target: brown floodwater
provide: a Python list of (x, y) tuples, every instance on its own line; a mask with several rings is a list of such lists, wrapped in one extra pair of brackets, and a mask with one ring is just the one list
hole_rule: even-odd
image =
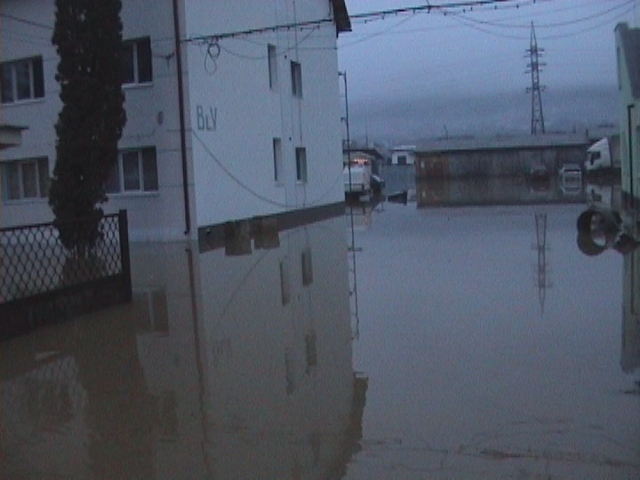
[(245, 255), (226, 255), (224, 248), (201, 253), (194, 244), (133, 245), (132, 252), (134, 301), (0, 344), (1, 393), (0, 478), (344, 478), (363, 479), (484, 478), (640, 478), (640, 248), (624, 255), (611, 248), (587, 257), (577, 246), (576, 220), (585, 207), (582, 203), (506, 206), (435, 207), (410, 201), (407, 205), (385, 203), (353, 210), (353, 237), (349, 215), (284, 231), (265, 244), (254, 243)]

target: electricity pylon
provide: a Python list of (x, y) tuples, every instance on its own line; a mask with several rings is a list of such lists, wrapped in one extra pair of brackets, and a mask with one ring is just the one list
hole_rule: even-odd
[(546, 64), (539, 61), (544, 49), (538, 47), (533, 21), (531, 24), (530, 47), (526, 52), (529, 58), (526, 73), (531, 75), (531, 86), (526, 89), (526, 93), (531, 93), (531, 104), (532, 108), (531, 115), (531, 134), (536, 136), (539, 132), (544, 134), (545, 130), (541, 94), (545, 87), (540, 85), (539, 76), (540, 67)]

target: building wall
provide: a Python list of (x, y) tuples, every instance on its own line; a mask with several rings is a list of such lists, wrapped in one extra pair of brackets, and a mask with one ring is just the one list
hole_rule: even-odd
[[(626, 55), (637, 55), (637, 52), (629, 52), (625, 47), (624, 37), (631, 33), (625, 23), (616, 27), (616, 52), (618, 75), (619, 99), (619, 120), (621, 132), (620, 137), (620, 148), (622, 183), (623, 194), (640, 200), (640, 98), (634, 97), (631, 81), (632, 76), (628, 69), (629, 63)], [(630, 64), (637, 65), (636, 61)], [(632, 42), (626, 42), (627, 46)]]
[[(270, 32), (234, 38), (208, 39), (188, 42), (186, 47), (189, 75), (189, 109), (196, 189), (196, 215), (198, 227), (232, 220), (343, 201), (341, 140), (335, 25), (329, 22), (312, 29)], [(290, 0), (270, 0), (257, 3), (249, 0), (230, 2), (191, 2), (186, 9), (186, 37), (195, 37), (211, 34), (222, 34), (270, 25), (280, 25), (327, 18), (331, 15), (330, 2), (322, 0), (301, 3)], [(297, 181), (295, 148), (306, 148), (307, 182)], [(301, 65), (302, 98), (292, 95), (291, 61)], [(282, 168), (278, 181), (274, 174), (273, 138), (281, 139)], [(274, 86), (270, 86), (268, 45), (275, 46), (277, 78)]]
[[(181, 46), (185, 91), (188, 209), (192, 221), (186, 238), (195, 238), (198, 227), (254, 216), (343, 201), (340, 123), (335, 25), (329, 21), (316, 29), (256, 35), (210, 43), (182, 41)], [(155, 147), (158, 183), (157, 189), (110, 194), (104, 210), (108, 213), (127, 208), (132, 240), (175, 240), (185, 238), (187, 228), (180, 135), (177, 63), (171, 0), (123, 1), (123, 40), (150, 38), (153, 81), (124, 86), (128, 121), (119, 144), (121, 150)], [(2, 62), (43, 55), (45, 97), (1, 106), (0, 119), (2, 123), (28, 126), (23, 133), (23, 146), (0, 151), (0, 163), (47, 156), (50, 173), (55, 165), (55, 124), (61, 105), (55, 74), (58, 58), (51, 41), (54, 18), (54, 3), (35, 0), (5, 0), (1, 5), (0, 45)], [(257, 3), (246, 0), (231, 2), (179, 2), (182, 38), (330, 17), (330, 1), (321, 0), (296, 4), (293, 0), (271, 0)], [(0, 227), (51, 221), (52, 216), (45, 193), (42, 198), (1, 201)], [(301, 64), (303, 95), (299, 100), (291, 95), (290, 60)], [(277, 46), (278, 84), (276, 91), (270, 89), (267, 43)], [(306, 147), (307, 183), (296, 181), (295, 147)], [(273, 141), (281, 137), (283, 154), (281, 182), (274, 181)], [(9, 17), (24, 19), (29, 23), (12, 21)]]
[[(102, 206), (107, 214), (123, 208), (128, 209), (131, 237), (135, 240), (166, 240), (184, 238), (184, 207), (179, 142), (178, 102), (176, 80), (176, 59), (173, 36), (173, 18), (170, 0), (149, 0), (143, 3), (124, 0), (122, 11), (124, 41), (145, 37), (150, 37), (153, 76), (151, 82), (133, 84), (124, 86), (127, 121), (119, 145), (119, 149), (134, 149), (142, 147), (155, 147), (157, 160), (158, 190), (150, 192), (143, 191), (109, 194), (109, 201)], [(34, 24), (13, 21), (5, 16), (0, 31), (2, 62), (43, 55), (45, 98), (2, 105), (0, 119), (4, 123), (26, 126), (22, 146), (5, 150), (0, 153), (0, 161), (6, 162), (46, 156), (51, 174), (55, 163), (55, 123), (62, 105), (59, 99), (59, 86), (54, 77), (59, 58), (50, 40), (55, 18), (54, 3), (35, 0), (7, 0), (2, 2), (2, 12), (8, 16), (24, 19)], [(46, 197), (26, 200), (3, 200), (0, 218), (0, 226), (4, 227), (50, 221), (53, 217)]]
[(392, 152), (391, 161), (391, 165), (414, 165), (416, 158), (416, 154), (415, 150), (409, 149), (404, 150), (397, 150)]
[(540, 148), (539, 149), (527, 148), (495, 150), (484, 150), (437, 152), (417, 152), (416, 173), (416, 178), (463, 177), (518, 176), (527, 174), (532, 166), (542, 164), (551, 172), (557, 172), (560, 167), (566, 163), (582, 164), (586, 155), (586, 145)]

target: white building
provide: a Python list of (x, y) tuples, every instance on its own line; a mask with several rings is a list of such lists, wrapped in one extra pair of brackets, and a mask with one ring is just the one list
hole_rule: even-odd
[(634, 28), (629, 28), (627, 24), (623, 23), (617, 25), (615, 32), (619, 95), (619, 115), (621, 132), (620, 137), (620, 148), (622, 183), (623, 195), (627, 203), (634, 204), (640, 200), (640, 29)]
[(416, 145), (406, 145), (404, 146), (399, 146), (394, 148), (392, 152), (391, 159), (391, 165), (414, 165), (416, 156)]
[[(127, 123), (119, 145), (121, 151), (117, 170), (109, 183), (109, 200), (103, 207), (106, 213), (128, 209), (131, 237), (135, 240), (160, 240), (193, 239), (228, 222), (260, 216), (286, 215), (339, 209), (344, 201), (336, 36), (351, 27), (344, 0), (276, 0), (248, 1), (123, 0), (123, 27)], [(21, 145), (0, 150), (1, 182), (0, 227), (51, 221), (52, 215), (48, 202), (48, 179), (55, 162), (55, 124), (61, 105), (55, 74), (58, 58), (51, 41), (55, 15), (53, 0), (3, 0), (0, 4), (0, 68), (1, 88), (0, 123), (5, 131), (24, 126)]]

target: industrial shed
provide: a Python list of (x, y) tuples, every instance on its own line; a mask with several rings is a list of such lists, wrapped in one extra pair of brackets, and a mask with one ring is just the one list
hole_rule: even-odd
[(526, 175), (534, 166), (544, 166), (550, 172), (557, 172), (560, 167), (566, 163), (582, 164), (591, 141), (585, 134), (565, 134), (561, 135), (550, 135), (509, 137), (446, 139), (437, 140), (419, 145), (416, 150), (416, 179), (509, 176), (517, 176)]

